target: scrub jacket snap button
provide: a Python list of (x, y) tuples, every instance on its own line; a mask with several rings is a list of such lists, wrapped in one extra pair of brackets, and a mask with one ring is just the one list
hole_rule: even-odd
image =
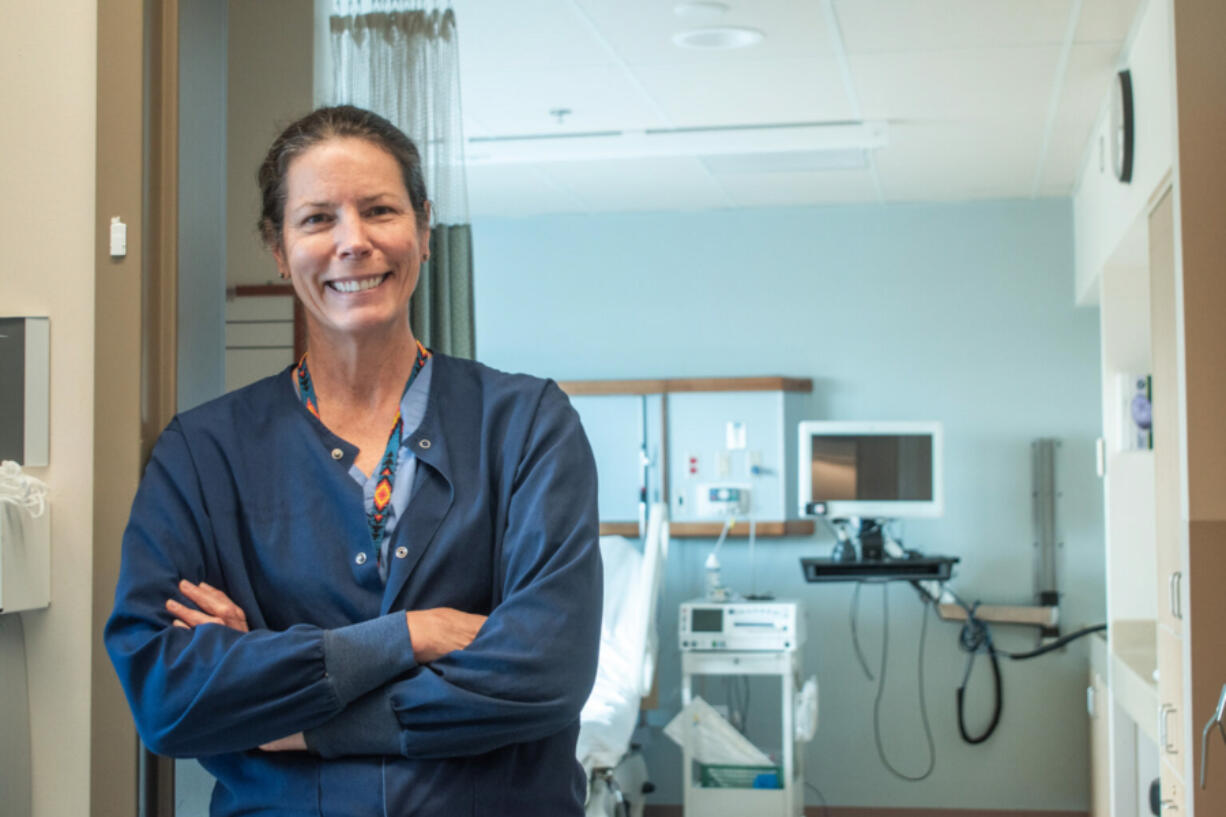
[(355, 562), (359, 565), (363, 565), (367, 560), (367, 554), (363, 552), (358, 554), (355, 558)]
[(425, 449), (429, 449), (431, 446), (431, 442), (427, 439), (421, 439), (418, 444), (420, 448)]
[(406, 546), (401, 546), (396, 549), (395, 554), (397, 558), (404, 558), (407, 556), (408, 550)]
[(342, 459), (344, 455), (343, 450), (339, 448), (335, 448), (331, 450), (331, 455), (333, 459), (338, 461)]

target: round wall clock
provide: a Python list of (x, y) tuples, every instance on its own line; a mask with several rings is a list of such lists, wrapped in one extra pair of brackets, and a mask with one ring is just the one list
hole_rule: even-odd
[(1122, 70), (1117, 73), (1113, 86), (1111, 105), (1110, 139), (1112, 163), (1115, 176), (1123, 183), (1130, 182), (1133, 168), (1135, 132), (1133, 98), (1130, 70)]

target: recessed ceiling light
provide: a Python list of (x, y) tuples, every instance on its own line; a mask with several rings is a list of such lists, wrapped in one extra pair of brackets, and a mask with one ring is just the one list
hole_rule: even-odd
[(681, 47), (699, 49), (734, 49), (757, 45), (764, 37), (764, 33), (755, 29), (740, 27), (706, 27), (680, 31), (671, 38), (675, 44)]
[(674, 12), (676, 16), (685, 18), (712, 19), (718, 18), (728, 11), (729, 7), (726, 3), (718, 2), (685, 2), (675, 5)]

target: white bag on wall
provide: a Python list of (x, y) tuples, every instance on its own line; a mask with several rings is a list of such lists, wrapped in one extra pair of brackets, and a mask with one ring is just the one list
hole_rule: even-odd
[(21, 471), (21, 467), (11, 461), (0, 462), (0, 614), (40, 608), (49, 606), (50, 584), (50, 527), (45, 484)]

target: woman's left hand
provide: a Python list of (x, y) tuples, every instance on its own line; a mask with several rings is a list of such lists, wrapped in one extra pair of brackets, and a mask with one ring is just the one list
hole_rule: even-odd
[(203, 582), (196, 584), (183, 579), (179, 584), (179, 591), (200, 609), (192, 609), (172, 599), (167, 600), (166, 607), (175, 617), (174, 626), (185, 628), (193, 628), (204, 623), (215, 623), (244, 633), (249, 631), (245, 612), (222, 591)]

